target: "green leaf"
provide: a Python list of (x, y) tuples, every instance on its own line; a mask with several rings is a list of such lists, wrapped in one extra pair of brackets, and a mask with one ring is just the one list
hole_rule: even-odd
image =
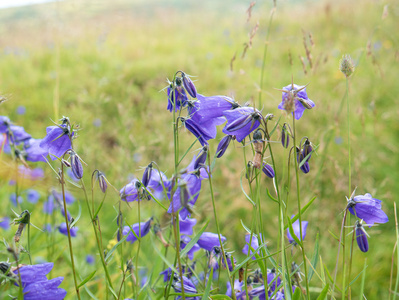
[[(316, 196), (314, 196), (301, 210), (301, 215), (305, 213), (303, 212), (307, 212), (306, 211), (310, 206), (316, 198)], [(291, 220), (291, 222), (295, 222), (299, 217), (299, 213), (295, 215)], [(288, 223), (287, 225), (285, 225), (284, 229), (285, 231), (288, 227)]]
[(289, 231), (291, 235), (291, 236), (298, 245), (302, 248), (303, 248), (302, 242), (300, 241), (294, 232), (292, 225), (291, 217), (287, 216), (288, 226)]
[(253, 206), (255, 206), (255, 204), (252, 199), (248, 196), (243, 187), (242, 180), (243, 176), (241, 176), (240, 179), (240, 183), (241, 189), (246, 198), (250, 201)]
[(359, 297), (363, 297), (363, 296), (365, 281), (366, 273), (365, 271), (367, 267), (367, 259), (366, 257), (364, 265), (362, 278), (361, 282), (360, 293), (358, 294), (362, 295)]
[(116, 244), (112, 247), (112, 248), (107, 254), (105, 258), (105, 262), (107, 262), (108, 261), (112, 254), (122, 242), (124, 242), (128, 236), (127, 234), (126, 236), (125, 236)]
[(311, 265), (314, 267), (310, 269), (308, 275), (308, 283), (310, 283), (311, 279), (314, 274), (314, 269), (316, 269), (318, 261), (319, 251), (319, 232), (316, 237), (316, 240), (313, 255), (311, 261)]
[(213, 273), (213, 268), (211, 268), (210, 274), (208, 278), (208, 280), (204, 293), (202, 297), (202, 300), (208, 300), (209, 296), (212, 283)]
[(299, 300), (301, 297), (301, 291), (299, 287), (298, 286), (295, 290), (295, 292), (294, 292), (292, 300)]
[(327, 284), (323, 289), (317, 299), (318, 300), (324, 300), (326, 297), (328, 292), (329, 286), (329, 284)]
[(266, 188), (266, 191), (269, 198), (277, 203), (279, 203), (278, 200), (273, 197), (270, 192), (269, 189)]
[(90, 281), (91, 278), (95, 275), (96, 271), (96, 270), (94, 271), (90, 274), (79, 284), (77, 288), (79, 288), (86, 284), (89, 280)]
[(184, 257), (191, 249), (197, 242), (207, 227), (209, 222), (209, 219), (204, 226), (201, 229), (191, 240), (181, 252), (180, 255), (181, 258), (185, 258)]

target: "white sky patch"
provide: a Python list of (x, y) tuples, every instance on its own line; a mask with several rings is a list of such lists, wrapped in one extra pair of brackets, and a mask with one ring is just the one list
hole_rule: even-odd
[(57, 0), (0, 0), (0, 9), (5, 8), (12, 7), (23, 6), (27, 5), (43, 3), (48, 2), (53, 2)]

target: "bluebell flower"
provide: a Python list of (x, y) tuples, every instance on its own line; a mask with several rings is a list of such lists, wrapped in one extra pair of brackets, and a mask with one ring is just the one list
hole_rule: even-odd
[(231, 135), (226, 135), (219, 143), (216, 152), (217, 156), (215, 157), (219, 158), (223, 156), (229, 145), (231, 140), (234, 139), (235, 139), (235, 137)]
[[(259, 247), (259, 243), (258, 238), (256, 234), (253, 234), (252, 237), (251, 246), (254, 250), (251, 250), (250, 249), (250, 254), (254, 253), (254, 251)], [(246, 234), (245, 237), (245, 241), (246, 243), (242, 250), (242, 252), (246, 255), (248, 255), (249, 247), (250, 234)], [(251, 257), (253, 260), (255, 259), (255, 255)]]
[(295, 84), (291, 84), (283, 87), (282, 101), (278, 107), (281, 110), (285, 110), (288, 114), (293, 113), (296, 120), (299, 120), (302, 116), (305, 110), (306, 109), (310, 109), (315, 106), (314, 102), (308, 98), (306, 91), (306, 86), (300, 86)]
[(89, 254), (87, 255), (86, 256), (86, 262), (91, 265), (95, 263), (95, 257), (93, 255)]
[(9, 127), (11, 124), (11, 123), (10, 119), (6, 116), (0, 116), (0, 134), (5, 133), (7, 133), (9, 129)]
[[(200, 237), (197, 243), (201, 248), (210, 251), (212, 251), (214, 247), (220, 247), (219, 237), (218, 234), (213, 233), (209, 232), (204, 232)], [(226, 241), (226, 239), (225, 237), (221, 235), (221, 239), (222, 243)]]
[[(151, 228), (152, 217), (149, 220), (145, 222), (137, 223), (132, 225), (131, 228), (129, 226), (125, 226), (123, 229), (123, 234), (124, 236), (128, 235), (126, 241), (130, 242), (132, 245), (137, 239), (137, 237), (143, 237), (148, 234)], [(132, 233), (132, 229), (136, 235), (136, 236)]]
[(185, 89), (189, 94), (191, 97), (195, 98), (197, 97), (197, 93), (196, 88), (194, 84), (187, 74), (186, 74), (182, 72), (182, 79), (183, 85)]
[(19, 165), (18, 168), (18, 176), (19, 176), (25, 179), (32, 180), (32, 181), (42, 179), (44, 176), (44, 172), (42, 168), (39, 168), (31, 169), (23, 165)]
[(160, 272), (160, 275), (164, 275), (163, 276), (164, 283), (165, 282), (169, 281), (172, 271), (170, 267), (164, 270), (165, 271)]
[[(173, 285), (172, 285), (176, 293), (181, 293), (182, 291), (182, 286), (183, 286), (185, 293), (189, 293), (194, 294), (198, 293), (196, 287), (190, 279), (185, 276), (183, 276), (183, 285), (179, 279), (178, 279), (174, 281)], [(189, 300), (199, 300), (202, 298), (200, 297), (194, 297), (186, 296), (186, 299)], [(182, 298), (180, 296), (176, 298), (178, 299)]]
[(364, 228), (363, 227), (362, 222), (360, 222), (357, 220), (355, 225), (355, 229), (356, 240), (360, 250), (363, 252), (367, 252), (369, 248), (368, 241), (367, 236), (368, 238), (368, 236)]
[(264, 162), (263, 161), (263, 165), (262, 170), (265, 175), (270, 178), (274, 178), (275, 177), (275, 173), (273, 167), (270, 165)]
[(211, 96), (207, 97), (197, 93), (198, 105), (198, 109), (196, 113), (197, 113), (199, 117), (205, 118), (205, 120), (213, 119), (225, 116), (224, 115), (224, 111), (232, 110), (240, 107), (240, 105), (232, 99), (226, 96)]
[[(17, 201), (16, 194), (14, 193), (12, 193), (9, 198), (12, 204), (16, 207), (17, 205)], [(23, 201), (23, 197), (19, 195), (18, 198), (18, 203), (22, 203)]]
[(66, 151), (72, 148), (72, 142), (71, 142), (73, 135), (72, 128), (71, 130), (69, 122), (61, 125), (47, 127), (46, 132), (47, 133), (40, 143), (40, 147), (44, 149), (49, 152), (51, 159), (54, 160), (58, 157), (62, 157)]
[(69, 167), (66, 172), (69, 177), (74, 181), (76, 182), (80, 180), (79, 179), (75, 177), (74, 173), (73, 172)]
[(186, 219), (188, 215), (191, 215), (191, 208), (196, 202), (198, 198), (201, 188), (201, 178), (194, 174), (183, 174), (181, 178), (178, 183), (178, 187), (173, 195), (173, 198), (169, 207), (168, 213), (176, 212), (182, 207), (184, 208), (180, 212), (180, 216), (182, 220)]
[(7, 133), (9, 143), (10, 142), (13, 144), (18, 145), (23, 142), (30, 139), (31, 137), (31, 135), (25, 132), (24, 128), (21, 126), (11, 125), (10, 124), (9, 129)]
[[(194, 253), (200, 250), (201, 249), (199, 245), (197, 244), (198, 243), (194, 244), (192, 248), (187, 252), (187, 255), (190, 260), (193, 260), (194, 258)], [(184, 235), (181, 236), (180, 247), (182, 251), (191, 240), (188, 236)]]
[(197, 221), (195, 218), (187, 218), (184, 220), (179, 220), (179, 226), (181, 235), (182, 234), (188, 235), (192, 235), (193, 233), (193, 228)]
[[(234, 292), (236, 296), (236, 299), (239, 300), (244, 299), (245, 295), (246, 295), (245, 291), (243, 291), (244, 286), (244, 282), (242, 281), (241, 283), (237, 278), (234, 282)], [(232, 290), (231, 285), (229, 281), (228, 280), (226, 284), (227, 286), (226, 295), (230, 297), (232, 297)]]
[(260, 123), (263, 118), (260, 112), (254, 108), (248, 107), (241, 107), (236, 109), (224, 111), (223, 113), (227, 120), (227, 123), (223, 129), (223, 133), (230, 135), (235, 135), (238, 142), (240, 142), (246, 138), (250, 133), (259, 127)]
[(28, 191), (27, 189), (27, 201), (33, 204), (37, 203), (40, 198), (40, 193), (37, 191), (33, 189), (29, 189)]
[(4, 217), (0, 219), (0, 228), (2, 228), (6, 230), (8, 230), (10, 228), (10, 224), (11, 220), (9, 217)]
[[(68, 235), (67, 226), (65, 222), (64, 222), (59, 225), (58, 229), (60, 233), (67, 236)], [(73, 226), (75, 227), (70, 228), (70, 233), (71, 237), (76, 237), (78, 229), (78, 227), (77, 227)]]
[(16, 110), (17, 114), (22, 115), (24, 115), (26, 111), (26, 108), (24, 106), (20, 105), (21, 106), (18, 106)]
[[(300, 230), (299, 219), (292, 223), (292, 226), (294, 233), (298, 240), (303, 241), (306, 235), (307, 228), (308, 224), (308, 221), (303, 221), (301, 222), (302, 232), (302, 240), (300, 237)], [(296, 243), (289, 231), (289, 229), (287, 229), (287, 237), (290, 243), (295, 245)], [(295, 215), (292, 215), (291, 218), (292, 219)]]
[(83, 165), (82, 165), (80, 157), (77, 155), (75, 151), (71, 150), (70, 153), (70, 157), (71, 169), (73, 173), (76, 178), (81, 179), (83, 176)]
[(53, 267), (53, 263), (43, 263), (45, 264), (31, 265), (27, 265), (23, 266), (16, 270), (16, 273), (20, 272), (22, 287), (23, 285), (24, 300), (47, 300), (60, 300), (64, 299), (67, 293), (64, 289), (58, 287), (64, 279), (63, 277), (59, 277), (49, 280), (48, 280), (46, 275), (50, 272)]
[(167, 89), (168, 100), (168, 104), (167, 109), (171, 112), (173, 111), (173, 107), (175, 102), (175, 111), (178, 111), (187, 104), (188, 97), (187, 96), (186, 92), (183, 87), (181, 78), (177, 77), (175, 81), (175, 88), (173, 91), (173, 83), (170, 84)]
[(364, 220), (366, 224), (367, 224), (371, 227), (374, 223), (385, 223), (389, 220), (387, 216), (383, 210), (382, 212), (381, 205), (381, 200), (372, 197), (372, 195), (368, 193), (364, 195), (359, 195), (347, 200), (348, 200), (347, 208), (351, 214), (359, 218)]
[[(302, 151), (297, 147), (296, 146), (297, 157), (298, 167), (301, 164), (305, 157), (303, 151)], [(300, 166), (300, 170), (304, 173), (307, 174), (310, 170), (310, 166), (308, 160), (308, 159)]]
[(25, 157), (26, 161), (36, 162), (40, 161), (44, 162), (46, 161), (45, 157), (48, 155), (48, 151), (39, 146), (42, 140), (30, 138), (29, 140), (25, 141), (24, 145)]
[(198, 124), (195, 120), (195, 119), (181, 117), (180, 119), (187, 130), (191, 132), (198, 140), (201, 144), (203, 146), (208, 145), (208, 140), (213, 139), (216, 137), (216, 128), (213, 122), (206, 123), (202, 123)]

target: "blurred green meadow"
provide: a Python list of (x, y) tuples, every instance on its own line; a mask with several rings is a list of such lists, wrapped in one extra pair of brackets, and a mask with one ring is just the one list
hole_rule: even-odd
[[(397, 83), (399, 56), (399, 3), (395, 1), (278, 1), (270, 24), (273, 1), (257, 1), (249, 19), (247, 10), (251, 1), (170, 1), (152, 0), (80, 1), (74, 0), (0, 10), (0, 93), (9, 99), (0, 105), (0, 115), (7, 115), (16, 125), (20, 125), (35, 138), (43, 138), (52, 121), (67, 116), (81, 128), (74, 143), (75, 149), (88, 165), (85, 169), (85, 184), (90, 187), (90, 174), (96, 169), (101, 170), (118, 191), (134, 176), (141, 178), (144, 168), (153, 160), (169, 178), (174, 172), (172, 118), (166, 109), (167, 99), (164, 89), (177, 70), (193, 75), (198, 92), (204, 95), (228, 95), (240, 103), (249, 102), (256, 106), (261, 92), (263, 114), (272, 113), (282, 123), (290, 119), (276, 107), (281, 101), (281, 92), (276, 90), (291, 83), (291, 77), (299, 85), (309, 84), (307, 94), (317, 104), (314, 109), (306, 111), (303, 118), (296, 123), (298, 136), (307, 136), (317, 147), (317, 155), (313, 156), (308, 174), (300, 174), (301, 200), (306, 204), (313, 196), (318, 197), (302, 217), (310, 223), (304, 244), (310, 260), (318, 233), (323, 269), (333, 276), (340, 228), (348, 194), (348, 159), (345, 90), (345, 78), (338, 68), (342, 54), (351, 54), (357, 67), (350, 81), (350, 91), (352, 166), (352, 186), (357, 188), (357, 194), (369, 193), (383, 201), (383, 209), (389, 216), (390, 222), (368, 229), (370, 250), (362, 254), (355, 244), (351, 281), (362, 271), (367, 257), (365, 294), (368, 299), (388, 299), (393, 252), (396, 240), (394, 206), (399, 190), (399, 87)], [(250, 224), (252, 216), (251, 205), (241, 190), (240, 181), (246, 163), (243, 159), (242, 145), (236, 142), (216, 164), (213, 179), (221, 231), (227, 238), (226, 248), (240, 261), (245, 232), (240, 222)], [(86, 254), (97, 254), (87, 209), (82, 201), (82, 216), (78, 222), (79, 234), (73, 241), (78, 270), (82, 279), (98, 268), (97, 273), (82, 291), (82, 298), (90, 300), (90, 293), (99, 299), (107, 299), (103, 272), (98, 255), (94, 266), (85, 263)], [(35, 262), (46, 260), (56, 263), (51, 276), (65, 276), (61, 287), (68, 291), (67, 299), (73, 299), (74, 289), (69, 260), (67, 238), (59, 233), (55, 234), (55, 243), (49, 241), (44, 233), (32, 228), (32, 255)], [(99, 216), (104, 247), (115, 246), (119, 195), (110, 189)], [(272, 180), (262, 178), (262, 207), (269, 250), (277, 249), (278, 223), (278, 206), (266, 196), (266, 188), (273, 190)], [(43, 163), (34, 163), (46, 170), (46, 177), (43, 181), (24, 184), (23, 188), (33, 187), (43, 194), (38, 204), (22, 203), (22, 208), (32, 212), (32, 223), (40, 228), (44, 225), (42, 206), (49, 188), (59, 185), (50, 168)], [(159, 249), (163, 246), (152, 236), (143, 239), (140, 260), (141, 271), (155, 281), (162, 268), (163, 261), (154, 250), (154, 242)], [(196, 204), (194, 215), (198, 220), (197, 232), (209, 218), (208, 231), (216, 232), (208, 184), (203, 184), (203, 190)], [(9, 196), (16, 188), (7, 184), (12, 174), (0, 171), (1, 216), (13, 217)], [(168, 218), (156, 202), (141, 203), (141, 222), (154, 215), (166, 225)], [(272, 145), (280, 171), (287, 168), (287, 156), (276, 132), (272, 138), (277, 142)], [(120, 252), (116, 251), (109, 264), (112, 278), (118, 288), (122, 277)], [(121, 206), (129, 223), (137, 223), (137, 202)], [(181, 154), (193, 143), (194, 137), (182, 127), (179, 134)], [(311, 283), (311, 297), (316, 299), (321, 290), (320, 279), (314, 276)], [(123, 249), (126, 260), (135, 256), (137, 244), (124, 243)], [(288, 215), (297, 213), (296, 196), (292, 189), (288, 203)], [(0, 238), (11, 243), (16, 229), (15, 225), (8, 232), (0, 228)], [(265, 43), (268, 43), (263, 84), (260, 89), (260, 78)], [(360, 276), (353, 284), (352, 299), (359, 299)], [(83, 192), (69, 184), (67, 189), (78, 199), (83, 200)], [(218, 142), (224, 136), (219, 129), (218, 138), (210, 143), (211, 154), (215, 152)], [(200, 146), (197, 142), (185, 159), (185, 167)], [(5, 248), (0, 245), (0, 261), (11, 259)], [(79, 215), (79, 204), (69, 207), (72, 216)], [(11, 164), (11, 157), (2, 153), (1, 161)], [(103, 197), (97, 189), (94, 200), (99, 204)], [(19, 106), (27, 108), (25, 115), (16, 114)], [(4, 299), (10, 292), (3, 287), (0, 292)], [(123, 292), (128, 298), (130, 291), (128, 284)], [(22, 255), (23, 263), (28, 263), (28, 257)], [(304, 42), (310, 53), (307, 58)], [(57, 214), (58, 222), (62, 222), (62, 216)], [(322, 270), (320, 261), (316, 270)], [(148, 297), (154, 297), (148, 288)], [(295, 258), (301, 259), (299, 250)], [(250, 37), (258, 23), (257, 31)], [(394, 270), (393, 281), (398, 276)], [(290, 187), (295, 189), (295, 180)]]

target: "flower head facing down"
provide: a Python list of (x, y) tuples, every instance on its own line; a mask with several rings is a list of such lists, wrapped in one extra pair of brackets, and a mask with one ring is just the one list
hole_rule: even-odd
[(230, 135), (235, 135), (238, 142), (240, 142), (252, 132), (260, 126), (261, 121), (263, 117), (259, 111), (254, 108), (248, 107), (242, 107), (231, 110), (228, 110), (223, 113), (227, 120), (227, 124), (223, 129), (223, 133)]
[[(251, 235), (250, 234), (246, 234), (245, 237), (245, 241), (246, 243), (242, 250), (242, 252), (246, 255), (248, 255), (248, 250), (250, 254), (253, 254), (255, 250), (259, 247), (259, 243), (257, 235), (253, 234), (252, 236), (251, 245), (252, 250), (249, 249), (249, 244)], [(255, 258), (255, 255), (251, 257), (254, 261)]]
[(362, 221), (359, 222), (357, 219), (355, 226), (355, 230), (356, 240), (360, 250), (363, 252), (367, 252), (369, 248), (368, 241), (367, 236), (368, 238), (368, 236), (364, 228), (363, 229)]
[[(67, 224), (64, 221), (63, 224), (62, 222), (58, 228), (59, 232), (62, 234), (67, 236), (68, 234)], [(78, 229), (78, 227), (71, 227), (70, 229), (70, 233), (71, 237), (76, 237)]]
[[(201, 248), (210, 251), (212, 251), (214, 247), (221, 247), (218, 234), (213, 233), (209, 232), (204, 232), (200, 237), (197, 243)], [(226, 239), (225, 237), (221, 235), (221, 239), (222, 243), (226, 241)]]
[(288, 114), (293, 113), (296, 120), (299, 120), (302, 116), (305, 110), (306, 109), (310, 109), (315, 106), (314, 102), (308, 98), (306, 91), (306, 86), (300, 86), (295, 84), (291, 84), (283, 87), (282, 101), (278, 107), (281, 110), (285, 110)]
[(365, 223), (371, 227), (375, 223), (387, 223), (389, 219), (385, 212), (381, 208), (381, 200), (372, 197), (372, 195), (368, 193), (364, 195), (360, 195), (352, 197), (348, 199), (347, 208), (351, 214), (365, 221)]
[(171, 83), (170, 84), (167, 89), (168, 101), (167, 109), (171, 112), (173, 111), (174, 105), (175, 107), (175, 111), (178, 111), (187, 104), (187, 102), (188, 98), (185, 90), (183, 87), (182, 80), (180, 77), (176, 77), (175, 84)]
[[(292, 228), (295, 235), (300, 241), (303, 241), (306, 236), (307, 227), (308, 225), (308, 221), (302, 221), (301, 224), (302, 229), (301, 227), (300, 229), (299, 220), (299, 219), (292, 223)], [(289, 230), (288, 228), (287, 231), (287, 237), (290, 243), (295, 245), (296, 243)], [(302, 238), (298, 238), (301, 236), (300, 232), (302, 231)], [(291, 219), (295, 216), (293, 215), (292, 214)]]
[(125, 237), (127, 235), (126, 241), (130, 242), (132, 245), (137, 239), (137, 237), (143, 237), (148, 234), (151, 228), (152, 217), (148, 221), (134, 224), (131, 227), (127, 226), (124, 227), (122, 232)]

